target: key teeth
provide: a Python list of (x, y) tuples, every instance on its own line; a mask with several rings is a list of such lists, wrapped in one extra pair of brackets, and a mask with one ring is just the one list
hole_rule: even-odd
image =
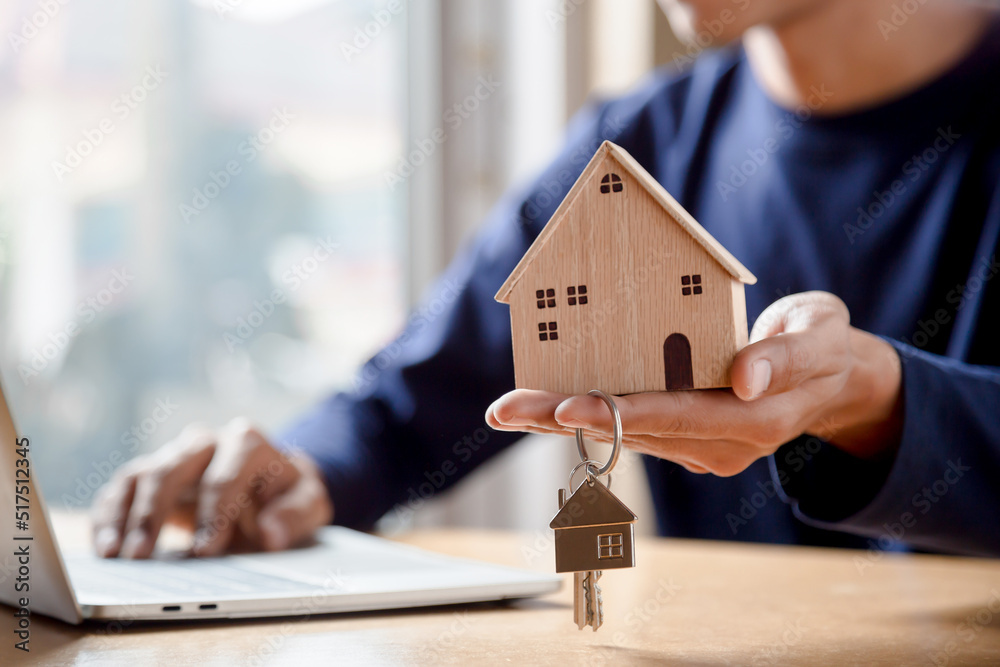
[[(587, 573), (581, 572), (577, 572), (574, 577), (575, 590), (574, 591), (574, 618), (579, 630), (583, 630), (588, 624), (587, 619), (587, 604), (588, 600), (587, 596), (588, 590), (587, 577)], [(583, 608), (581, 610), (580, 599), (582, 595)]]
[(592, 593), (594, 597), (595, 605), (596, 616), (592, 625), (594, 632), (603, 624), (603, 598), (601, 594), (601, 589), (598, 582), (602, 575), (602, 571), (596, 571), (593, 575)]
[(575, 598), (574, 602), (574, 618), (580, 631), (585, 627), (590, 626), (595, 633), (603, 624), (603, 599), (598, 581), (602, 575), (602, 571), (591, 571), (583, 573), (576, 573), (581, 576), (574, 596), (583, 595), (583, 611), (582, 618), (577, 615), (580, 606)]

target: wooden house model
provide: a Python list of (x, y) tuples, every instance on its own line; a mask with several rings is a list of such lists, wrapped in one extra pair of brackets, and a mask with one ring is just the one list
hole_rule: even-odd
[(495, 297), (510, 306), (516, 387), (581, 395), (594, 388), (616, 395), (642, 392), (731, 386), (729, 370), (735, 355), (748, 341), (744, 286), (757, 280), (621, 147), (605, 141)]
[(555, 534), (556, 572), (573, 572), (634, 567), (634, 524), (637, 517), (600, 482), (584, 482), (565, 503), (549, 524)]

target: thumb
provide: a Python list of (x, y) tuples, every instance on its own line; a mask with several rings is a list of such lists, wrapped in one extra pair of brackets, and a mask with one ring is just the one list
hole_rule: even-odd
[(733, 390), (739, 398), (749, 401), (768, 395), (775, 395), (794, 389), (810, 378), (833, 374), (841, 370), (849, 350), (850, 317), (846, 305), (835, 295), (823, 292), (806, 292), (785, 297), (775, 302), (764, 311), (755, 323), (750, 338), (753, 342), (736, 355), (731, 370)]
[(271, 499), (260, 511), (257, 516), (257, 525), (262, 545), (268, 551), (282, 550), (305, 540), (319, 527), (332, 521), (333, 510), (326, 488), (316, 476), (304, 475), (287, 490)]

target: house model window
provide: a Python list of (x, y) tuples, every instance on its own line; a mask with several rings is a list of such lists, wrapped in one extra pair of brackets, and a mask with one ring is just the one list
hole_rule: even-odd
[(583, 305), (588, 304), (587, 285), (579, 285), (577, 286), (570, 286), (567, 288), (568, 302), (568, 306)]
[(598, 544), (598, 560), (609, 559), (623, 558), (623, 533), (614, 533), (612, 534), (601, 534), (597, 536)]
[(551, 322), (545, 323), (543, 322), (538, 324), (539, 336), (539, 340), (543, 342), (551, 340), (552, 341), (558, 340), (557, 322)]
[(700, 273), (693, 275), (685, 275), (681, 277), (682, 289), (682, 295), (687, 296), (694, 294), (695, 295), (700, 295), (703, 291), (701, 283), (702, 282)]
[[(755, 284), (756, 278), (676, 201), (631, 155), (611, 142), (604, 142), (494, 297), (509, 306), (515, 387), (577, 395), (597, 387), (611, 395), (732, 387), (731, 366), (739, 350), (747, 344), (748, 328), (745, 286)], [(589, 523), (574, 521), (573, 527), (558, 531), (563, 559), (583, 567), (563, 571), (595, 571), (597, 535), (624, 532), (624, 560), (632, 560), (631, 533), (595, 515)], [(559, 319), (560, 342), (540, 345), (538, 340), (553, 340), (547, 322)], [(604, 560), (600, 565), (615, 568), (622, 560)], [(610, 323), (605, 307), (614, 306), (614, 323)]]
[(545, 307), (556, 308), (555, 290), (553, 287), (545, 290), (536, 290), (537, 308), (540, 309), (544, 309)]
[(617, 193), (623, 191), (623, 185), (621, 177), (617, 174), (613, 173), (609, 173), (604, 175), (601, 181), (600, 190), (601, 194), (607, 194), (612, 192)]

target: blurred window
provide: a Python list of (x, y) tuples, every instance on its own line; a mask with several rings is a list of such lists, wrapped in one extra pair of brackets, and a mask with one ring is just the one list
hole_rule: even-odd
[[(0, 50), (0, 336), (0, 370), (20, 431), (27, 436), (53, 506), (87, 505), (94, 490), (124, 460), (159, 445), (195, 418), (217, 425), (240, 413), (273, 428), (333, 388), (349, 386), (357, 365), (391, 338), (404, 321), (405, 192), (393, 174), (405, 143), (406, 17), (379, 0), (76, 0), (66, 4), (18, 0), (0, 7), (0, 24), (7, 48)], [(54, 14), (40, 19), (43, 4)]]

